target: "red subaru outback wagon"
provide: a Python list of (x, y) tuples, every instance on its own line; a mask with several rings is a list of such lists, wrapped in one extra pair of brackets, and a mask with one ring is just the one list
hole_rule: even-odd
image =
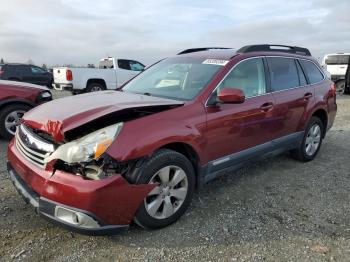
[(310, 161), (317, 155), (327, 131), (332, 127), (337, 110), (335, 86), (325, 75), (318, 63), (312, 58), (308, 49), (298, 47), (259, 45), (253, 45), (236, 50), (225, 48), (198, 48), (186, 50), (173, 57), (165, 59), (153, 65), (116, 91), (104, 91), (60, 99), (41, 105), (24, 115), (22, 122), (8, 148), (8, 167), (9, 175), (19, 193), (36, 208), (37, 212), (52, 221), (79, 232), (89, 234), (114, 234), (127, 228), (132, 221), (145, 228), (161, 228), (174, 222), (185, 212), (197, 187), (223, 174), (234, 174), (234, 170), (248, 162), (290, 150), (291, 156), (301, 161)]

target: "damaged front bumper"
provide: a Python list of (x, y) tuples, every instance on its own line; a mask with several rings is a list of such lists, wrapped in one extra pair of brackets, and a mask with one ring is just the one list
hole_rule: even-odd
[(18, 193), (24, 198), (25, 202), (30, 204), (34, 207), (36, 212), (45, 218), (68, 229), (82, 234), (91, 235), (114, 235), (125, 231), (128, 229), (128, 225), (107, 225), (93, 214), (87, 211), (67, 206), (61, 204), (42, 197), (30, 188), (20, 177), (12, 167), (9, 162), (7, 166), (10, 179), (13, 183)]
[(25, 159), (14, 145), (13, 139), (8, 146), (8, 169), (9, 175), (17, 190), (24, 198), (27, 202), (34, 206), (38, 213), (48, 219), (74, 231), (84, 234), (97, 235), (116, 234), (128, 228), (139, 206), (143, 201), (145, 197), (155, 186), (146, 184), (138, 185), (129, 184), (120, 174), (99, 180), (87, 180), (80, 176), (57, 170), (54, 175), (49, 171), (42, 169)]

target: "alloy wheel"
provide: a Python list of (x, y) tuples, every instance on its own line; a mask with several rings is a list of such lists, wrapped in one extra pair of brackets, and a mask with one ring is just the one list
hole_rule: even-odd
[(318, 124), (314, 124), (308, 131), (305, 143), (305, 151), (308, 156), (313, 156), (317, 151), (319, 147), (321, 140), (321, 128)]
[(188, 191), (188, 181), (187, 176), (183, 169), (177, 166), (166, 166), (158, 171), (151, 179), (149, 183), (150, 184), (158, 183), (159, 185), (152, 190), (147, 196), (144, 201), (144, 203), (147, 213), (153, 218), (160, 219), (164, 219), (168, 218), (177, 212), (184, 202)]
[(20, 120), (24, 114), (26, 112), (23, 110), (17, 110), (8, 114), (5, 119), (5, 127), (8, 132), (13, 135), (14, 135), (16, 131), (16, 127), (20, 124)]

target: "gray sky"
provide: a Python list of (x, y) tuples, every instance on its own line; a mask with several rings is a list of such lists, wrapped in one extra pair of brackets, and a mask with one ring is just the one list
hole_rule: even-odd
[(97, 1), (93, 0), (10, 0), (0, 4), (0, 56), (10, 62), (25, 62), (31, 59), (37, 64), (46, 63), (50, 65), (71, 63), (81, 65), (96, 63), (99, 59), (108, 55), (123, 58), (132, 58), (148, 64), (164, 57), (169, 56), (189, 47), (220, 46), (239, 48), (244, 45), (250, 44), (267, 43), (295, 45), (308, 47), (315, 57), (322, 57), (325, 53), (340, 52), (350, 52), (350, 0), (288, 0), (280, 1), (262, 0), (242, 1), (222, 0), (218, 1), (200, 0), (187, 1), (183, 0), (130, 0), (126, 1), (108, 0)]

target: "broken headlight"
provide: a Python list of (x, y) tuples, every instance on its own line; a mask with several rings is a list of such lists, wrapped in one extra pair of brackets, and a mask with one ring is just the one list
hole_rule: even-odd
[(86, 162), (99, 158), (107, 149), (112, 143), (115, 138), (119, 133), (124, 123), (117, 123), (119, 124), (112, 125), (96, 131), (90, 134), (76, 140), (69, 142), (58, 147), (56, 151), (45, 161), (49, 162), (55, 159), (60, 159), (69, 164), (73, 163)]

